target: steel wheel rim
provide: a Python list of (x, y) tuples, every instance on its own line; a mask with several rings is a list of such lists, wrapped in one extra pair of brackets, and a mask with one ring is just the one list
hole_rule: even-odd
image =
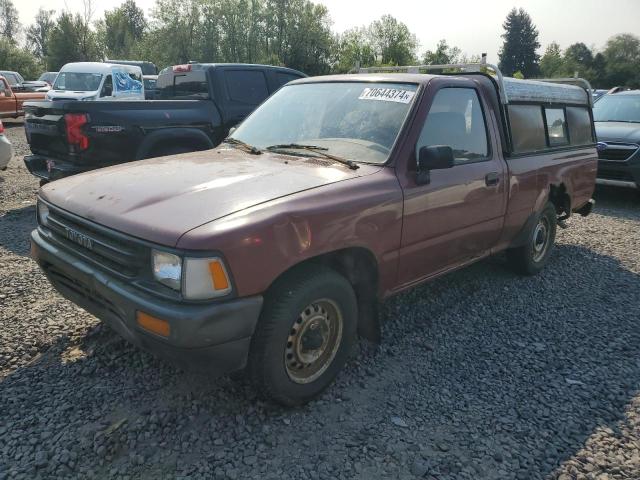
[(285, 368), (288, 376), (294, 383), (305, 384), (312, 382), (321, 376), (331, 364), (337, 353), (341, 342), (343, 331), (343, 318), (341, 310), (334, 301), (327, 299), (322, 299), (312, 302), (300, 312), (290, 329), (284, 353)]
[(533, 236), (533, 261), (538, 262), (543, 259), (547, 251), (549, 243), (549, 238), (551, 230), (548, 219), (546, 217), (542, 217), (536, 226)]

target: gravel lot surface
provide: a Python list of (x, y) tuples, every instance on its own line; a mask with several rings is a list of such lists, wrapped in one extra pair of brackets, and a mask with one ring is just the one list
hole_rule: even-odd
[(34, 197), (38, 185), (23, 166), (21, 156), (27, 151), (21, 122), (7, 122), (7, 134), (17, 150), (7, 172), (0, 172), (0, 478), (291, 479), (540, 479), (640, 479), (640, 197), (629, 191), (597, 190), (597, 210), (591, 217), (571, 219), (571, 229), (558, 231), (558, 245), (545, 272), (534, 278), (521, 278), (509, 272), (502, 257), (492, 258), (390, 300), (384, 306), (383, 346), (376, 349), (363, 344), (334, 386), (321, 399), (299, 410), (286, 410), (258, 400), (244, 379), (210, 379), (181, 371), (131, 347), (95, 319), (55, 293), (29, 256), (28, 234), (35, 224)]

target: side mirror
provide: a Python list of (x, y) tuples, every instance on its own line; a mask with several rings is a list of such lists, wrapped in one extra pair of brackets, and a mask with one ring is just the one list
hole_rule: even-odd
[(102, 95), (101, 95), (102, 97), (111, 96), (113, 95), (113, 87), (111, 86), (105, 85), (104, 87), (103, 85)]
[(425, 146), (421, 147), (418, 153), (418, 163), (417, 167), (418, 173), (418, 178), (417, 180), (419, 184), (427, 184), (430, 180), (430, 171), (434, 170), (452, 168), (454, 165), (454, 157), (452, 148), (447, 145), (435, 145), (433, 146)]

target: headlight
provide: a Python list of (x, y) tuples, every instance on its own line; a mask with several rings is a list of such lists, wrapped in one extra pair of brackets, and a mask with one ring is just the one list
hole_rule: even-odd
[(42, 201), (38, 201), (37, 204), (37, 212), (38, 220), (41, 225), (46, 225), (47, 220), (49, 213), (49, 209), (46, 204), (45, 205)]
[(154, 278), (159, 282), (175, 290), (179, 291), (181, 287), (182, 269), (182, 261), (179, 256), (168, 253), (152, 250), (152, 267)]
[(220, 258), (215, 257), (211, 258), (184, 258), (184, 270), (183, 293), (184, 297), (188, 299), (209, 299), (222, 296), (228, 294), (231, 290), (231, 284), (225, 266)]
[(185, 299), (198, 300), (210, 299), (226, 295), (233, 289), (225, 266), (222, 260), (217, 257), (197, 258), (187, 257), (183, 259), (176, 254), (152, 250), (152, 261), (153, 275), (157, 281), (175, 290), (182, 292)]

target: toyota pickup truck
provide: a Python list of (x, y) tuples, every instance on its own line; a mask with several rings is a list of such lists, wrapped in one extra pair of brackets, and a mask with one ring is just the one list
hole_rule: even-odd
[(56, 181), (40, 189), (37, 204), (38, 227), (31, 234), (32, 254), (58, 292), (101, 319), (130, 342), (183, 366), (203, 369), (213, 375), (243, 369), (262, 396), (286, 405), (300, 405), (322, 394), (345, 364), (358, 335), (379, 342), (378, 304), (392, 295), (502, 251), (516, 271), (529, 275), (539, 273), (552, 257), (557, 225), (566, 226), (570, 215), (590, 213), (597, 168), (590, 88), (511, 79), (470, 72), (458, 74), (396, 73), (361, 73), (296, 80), (279, 90), (246, 119), (221, 146), (215, 149), (125, 164)]
[(45, 92), (14, 92), (5, 77), (0, 76), (0, 118), (16, 118), (24, 114), (23, 105), (25, 101), (36, 100), (44, 100)]
[[(135, 160), (213, 148), (227, 136), (230, 129), (241, 121), (266, 98), (288, 81), (304, 77), (303, 73), (283, 67), (241, 64), (189, 64), (175, 66), (162, 71), (157, 81), (154, 101), (120, 101), (116, 102), (63, 100), (29, 103), (26, 107), (25, 130), (32, 154), (25, 157), (24, 161), (30, 172), (44, 183), (78, 173)], [(111, 94), (103, 91), (100, 95)]]

